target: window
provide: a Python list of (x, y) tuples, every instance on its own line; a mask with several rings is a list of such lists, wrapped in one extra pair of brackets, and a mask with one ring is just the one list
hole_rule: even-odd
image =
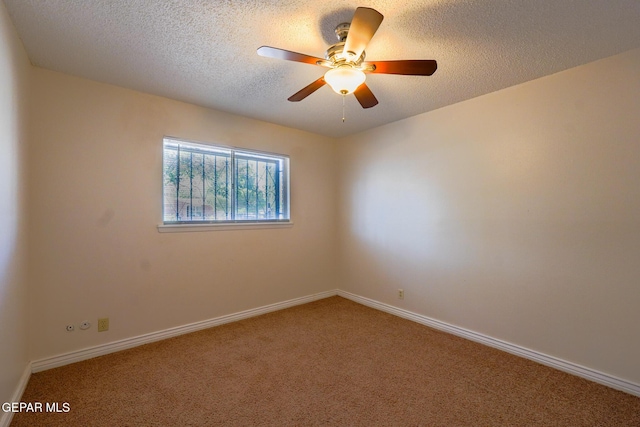
[(211, 145), (198, 144), (165, 137), (163, 160), (163, 220), (165, 224), (181, 224), (235, 222), (273, 222), (289, 220), (289, 158), (285, 156)]

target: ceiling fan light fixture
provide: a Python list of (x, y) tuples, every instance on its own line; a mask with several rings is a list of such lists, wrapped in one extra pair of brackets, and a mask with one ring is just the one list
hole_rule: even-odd
[(348, 65), (343, 65), (325, 72), (324, 79), (336, 93), (343, 95), (351, 94), (365, 81), (366, 76), (363, 72)]

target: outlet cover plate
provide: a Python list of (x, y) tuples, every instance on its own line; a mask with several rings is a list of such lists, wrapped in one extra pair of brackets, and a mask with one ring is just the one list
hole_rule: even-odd
[(99, 318), (98, 321), (98, 332), (101, 332), (108, 331), (109, 327), (109, 318)]

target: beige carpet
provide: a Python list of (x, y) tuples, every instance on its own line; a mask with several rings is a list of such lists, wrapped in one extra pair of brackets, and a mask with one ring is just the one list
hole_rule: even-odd
[(629, 395), (555, 370), (355, 303), (339, 297), (327, 299), (35, 374), (31, 377), (22, 401), (70, 403), (69, 413), (17, 413), (11, 426), (317, 426), (640, 426), (640, 398)]

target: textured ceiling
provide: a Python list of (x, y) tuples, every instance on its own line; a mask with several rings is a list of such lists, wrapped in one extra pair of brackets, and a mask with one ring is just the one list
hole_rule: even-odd
[[(330, 136), (343, 136), (405, 118), (629, 50), (640, 46), (640, 0), (469, 0), (375, 1), (303, 0), (287, 1), (265, 0), (4, 0), (33, 65)], [(342, 99), (326, 86), (299, 103), (287, 102), (287, 98), (322, 75), (325, 69), (311, 65), (260, 57), (255, 50), (264, 44), (323, 58), (327, 46), (336, 41), (333, 31), (337, 23), (349, 22), (357, 5), (371, 7), (384, 14), (384, 21), (366, 50), (368, 60), (414, 59), (437, 59), (439, 68), (432, 77), (369, 75), (366, 82), (381, 103), (375, 107), (364, 111), (352, 95), (346, 98), (346, 123), (342, 123)]]

